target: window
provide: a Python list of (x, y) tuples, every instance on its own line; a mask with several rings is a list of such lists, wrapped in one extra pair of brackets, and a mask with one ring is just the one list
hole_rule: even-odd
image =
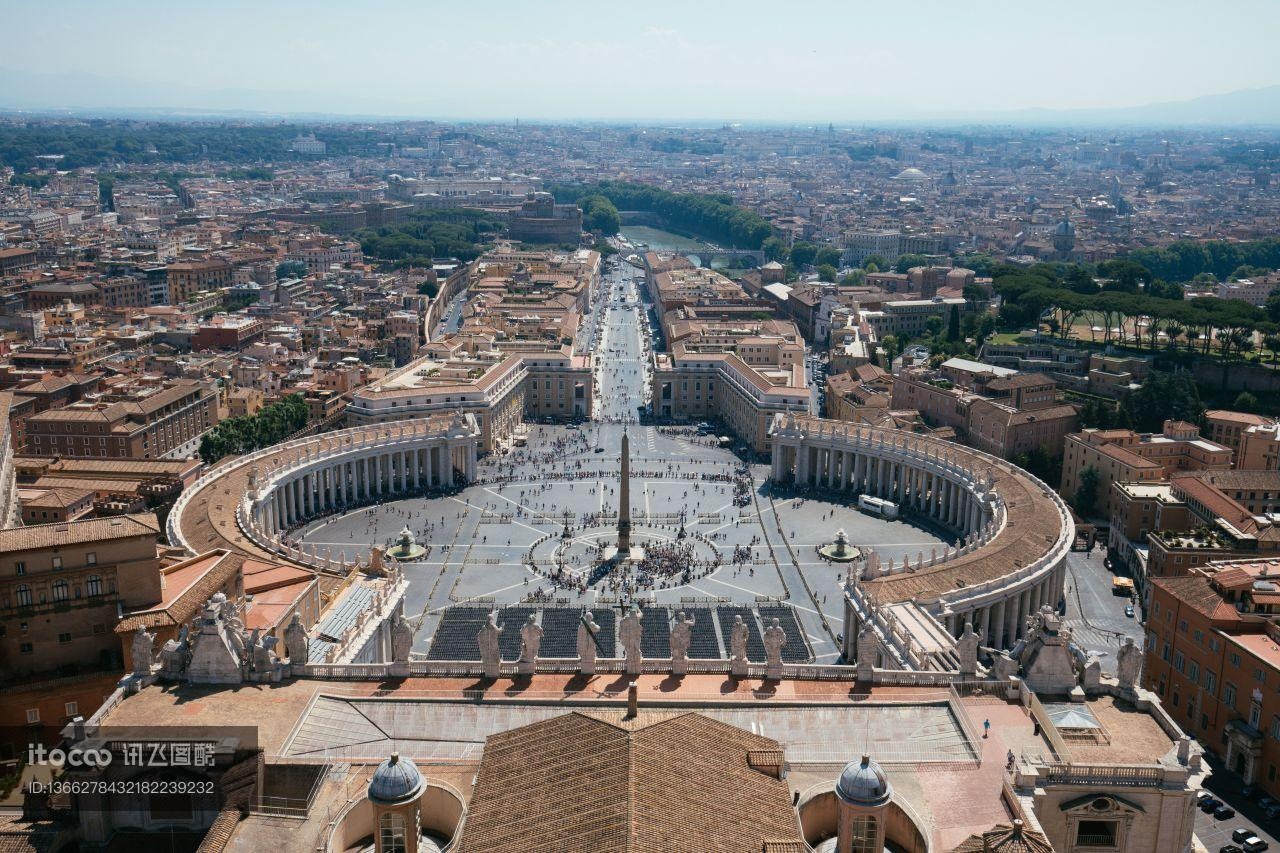
[(1078, 826), (1075, 845), (1079, 847), (1092, 847), (1115, 848), (1117, 844), (1117, 825), (1116, 821), (1096, 820), (1081, 820)]
[(51, 564), (53, 569), (57, 570), (62, 568), (63, 564), (62, 558), (59, 556), (54, 556), (51, 560)]
[(380, 850), (384, 853), (405, 853), (407, 846), (404, 820), (402, 815), (395, 813), (384, 813), (380, 818)]
[(1241, 663), (1241, 659), (1239, 655), (1235, 653), (1231, 653), (1229, 656), (1229, 661), (1231, 666), (1235, 667), (1239, 667)]
[(1205, 690), (1212, 694), (1216, 692), (1216, 678), (1214, 673), (1210, 670), (1206, 670), (1204, 676), (1204, 686)]
[(90, 575), (86, 582), (86, 589), (87, 595), (91, 597), (102, 595), (102, 584), (101, 577), (97, 575)]
[(1199, 666), (1197, 662), (1191, 661), (1189, 664), (1187, 672), (1188, 678), (1194, 683), (1198, 683), (1199, 679)]
[(23, 642), (19, 644), (20, 654), (27, 655), (33, 654), (33, 644), (30, 642)]
[(40, 721), (40, 713), (38, 708), (34, 709), (26, 709), (26, 720), (28, 724), (38, 724)]
[(68, 632), (63, 632), (58, 634), (58, 642), (61, 644), (69, 644), (72, 640), (72, 634)]
[(1254, 668), (1254, 679), (1259, 685), (1265, 684), (1265, 674), (1262, 668)]
[(52, 593), (54, 601), (64, 601), (68, 598), (69, 586), (65, 579), (59, 579), (52, 584)]
[(1236, 698), (1236, 689), (1234, 685), (1229, 682), (1224, 683), (1223, 698), (1223, 702), (1229, 707), (1234, 709)]
[(1184, 669), (1184, 658), (1182, 653), (1179, 651), (1174, 653), (1173, 660), (1173, 667), (1181, 673)]
[(75, 717), (78, 713), (78, 703), (75, 701), (65, 702), (64, 709), (65, 715), (69, 717)]
[(20, 585), (15, 591), (16, 599), (18, 606), (32, 606), (32, 595), (30, 587), (25, 585)]
[(18, 561), (14, 563), (15, 569), (15, 574), (20, 576), (25, 574), (26, 571), (25, 566), (25, 562), (21, 561)]
[(96, 552), (88, 552), (86, 555), (86, 564), (92, 566), (97, 565), (97, 561)]

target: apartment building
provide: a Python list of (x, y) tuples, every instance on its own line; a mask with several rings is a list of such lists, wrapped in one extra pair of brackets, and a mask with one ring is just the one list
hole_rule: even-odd
[(1225, 470), (1231, 467), (1231, 449), (1200, 437), (1195, 424), (1166, 420), (1161, 434), (1142, 434), (1122, 429), (1105, 430), (1089, 429), (1066, 436), (1063, 459), (1063, 472), (1060, 494), (1069, 500), (1077, 492), (1084, 469), (1093, 468), (1100, 479), (1096, 507), (1099, 517), (1111, 517), (1112, 484), (1118, 482), (1149, 482), (1167, 480), (1174, 471)]
[(161, 599), (158, 549), (159, 523), (153, 514), (145, 514), (0, 529), (0, 663), (8, 672), (25, 673), (51, 672), (61, 667), (85, 665), (104, 666), (119, 665), (118, 644), (112, 632), (122, 610)]
[(1280, 559), (1214, 563), (1195, 570), (1182, 577), (1152, 579), (1143, 677), (1143, 686), (1156, 693), (1178, 724), (1220, 758), (1226, 768), (1240, 776), (1245, 784), (1255, 786), (1274, 796), (1280, 796), (1280, 633), (1275, 620), (1280, 613)]
[(198, 293), (233, 287), (234, 281), (233, 266), (229, 261), (219, 259), (186, 261), (169, 264), (166, 269), (170, 305), (179, 305), (189, 300)]
[(141, 459), (179, 459), (195, 454), (201, 436), (219, 421), (218, 390), (212, 381), (177, 379), (164, 384), (139, 384), (114, 390), (98, 398), (35, 414), (26, 419), (27, 452), (36, 456), (96, 457)]
[(930, 426), (953, 429), (961, 442), (1007, 459), (1040, 448), (1054, 456), (1060, 453), (1067, 435), (1078, 426), (1078, 415), (1074, 406), (1057, 402), (1056, 386), (1052, 379), (1040, 374), (1020, 374), (1016, 371), (952, 357), (936, 369), (918, 368), (904, 370), (894, 378), (890, 405), (893, 410), (916, 409)]

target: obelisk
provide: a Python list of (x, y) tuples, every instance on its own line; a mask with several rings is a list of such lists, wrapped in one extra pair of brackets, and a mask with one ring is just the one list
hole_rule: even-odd
[(621, 483), (619, 491), (619, 503), (617, 537), (618, 557), (625, 560), (630, 555), (631, 539), (631, 527), (629, 493), (629, 436), (624, 426), (624, 433), (621, 444)]

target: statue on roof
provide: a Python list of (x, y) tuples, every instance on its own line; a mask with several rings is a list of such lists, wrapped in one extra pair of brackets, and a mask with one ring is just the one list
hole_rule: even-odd
[(151, 676), (153, 645), (156, 636), (146, 631), (145, 627), (140, 625), (136, 630), (133, 637), (131, 647), (131, 660), (133, 676)]
[(499, 638), (504, 629), (496, 623), (497, 616), (496, 612), (490, 612), (485, 624), (480, 630), (476, 637), (484, 672), (485, 678), (497, 678), (500, 673), (500, 653)]

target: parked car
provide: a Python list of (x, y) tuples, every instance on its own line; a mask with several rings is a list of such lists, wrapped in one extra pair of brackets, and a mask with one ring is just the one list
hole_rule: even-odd
[(1243, 853), (1240, 847), (1233, 844), (1228, 844), (1223, 846), (1219, 849), (1219, 853)]
[(1232, 833), (1231, 837), (1234, 842), (1243, 842), (1249, 838), (1255, 836), (1256, 834), (1254, 830), (1248, 827), (1237, 827)]
[(1131, 605), (1126, 605), (1125, 610), (1125, 616), (1131, 618), (1135, 617), (1135, 608)]
[(1264, 808), (1264, 814), (1268, 820), (1275, 820), (1280, 817), (1280, 803), (1274, 803)]
[(1233, 818), (1236, 816), (1235, 810), (1230, 807), (1225, 805), (1221, 805), (1213, 811), (1213, 817), (1217, 820), (1225, 820)]
[(1245, 853), (1261, 853), (1269, 848), (1268, 842), (1256, 836), (1253, 836), (1244, 841), (1242, 846)]
[(1259, 797), (1257, 801), (1260, 807), (1264, 809), (1269, 809), (1279, 804), (1277, 802), (1274, 798), (1264, 795)]
[(1220, 801), (1210, 795), (1200, 800), (1199, 807), (1206, 813), (1211, 813), (1223, 804)]

